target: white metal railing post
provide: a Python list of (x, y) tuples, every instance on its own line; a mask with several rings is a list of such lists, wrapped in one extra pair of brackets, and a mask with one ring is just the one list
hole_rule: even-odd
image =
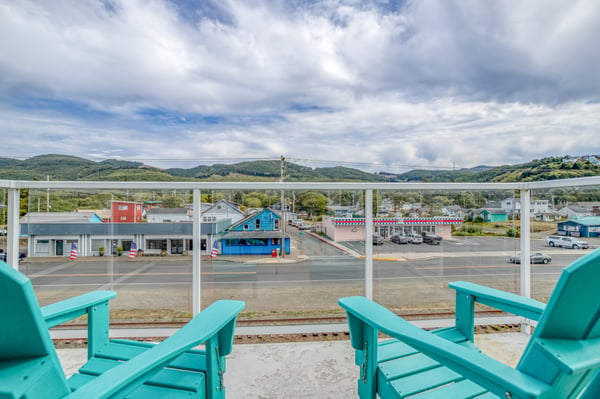
[(18, 271), (19, 249), (20, 225), (19, 222), (20, 198), (20, 189), (10, 188), (8, 189), (7, 226), (7, 247), (6, 245), (7, 257), (6, 262)]
[(192, 287), (193, 291), (192, 299), (193, 297), (193, 314), (195, 315), (201, 312), (201, 191), (198, 189), (193, 189), (193, 226), (192, 241), (193, 239), (192, 262), (193, 271), (192, 275), (193, 281)]
[[(531, 222), (530, 224), (531, 192), (527, 189), (520, 189), (520, 196), (521, 207), (520, 216), (520, 273), (520, 295), (530, 298), (531, 296), (531, 267), (530, 262), (531, 240)], [(521, 325), (522, 332), (529, 334), (531, 330), (530, 320), (524, 319)]]
[(365, 297), (372, 300), (373, 298), (373, 190), (367, 188), (365, 195)]

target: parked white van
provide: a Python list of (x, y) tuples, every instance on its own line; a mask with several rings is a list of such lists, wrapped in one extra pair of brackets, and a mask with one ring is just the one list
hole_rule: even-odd
[(420, 234), (412, 233), (407, 235), (410, 244), (411, 243), (415, 244), (419, 244), (423, 243), (423, 239), (421, 235)]
[(562, 236), (551, 236), (546, 236), (546, 244), (552, 247), (560, 247), (576, 249), (580, 248), (585, 249), (589, 248), (589, 243), (580, 239), (576, 237)]

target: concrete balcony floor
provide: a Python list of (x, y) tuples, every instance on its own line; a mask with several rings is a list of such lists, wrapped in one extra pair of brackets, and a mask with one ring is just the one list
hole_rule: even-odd
[[(359, 371), (354, 362), (354, 352), (348, 339), (347, 340), (322, 341), (283, 343), (235, 344), (233, 351), (228, 357), (225, 381), (228, 398), (236, 399), (253, 398), (267, 399), (286, 398), (349, 398), (356, 397), (356, 382)], [(488, 355), (512, 366), (516, 364), (530, 337), (521, 333), (494, 333), (476, 335), (476, 344)], [(68, 376), (76, 371), (86, 360), (86, 348), (79, 349), (59, 349), (58, 354)]]

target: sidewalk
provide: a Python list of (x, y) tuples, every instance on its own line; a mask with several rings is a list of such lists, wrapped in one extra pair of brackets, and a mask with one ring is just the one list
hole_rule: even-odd
[[(235, 344), (232, 353), (228, 357), (225, 381), (228, 398), (239, 399), (320, 398), (342, 399), (356, 397), (356, 383), (359, 371), (354, 362), (354, 353), (348, 340), (336, 341), (301, 342), (293, 343)], [(497, 334), (476, 335), (476, 342), (483, 352), (501, 361), (514, 366), (530, 337), (520, 333)], [(66, 373), (70, 375), (85, 361), (86, 348), (79, 349), (59, 349), (58, 353)]]

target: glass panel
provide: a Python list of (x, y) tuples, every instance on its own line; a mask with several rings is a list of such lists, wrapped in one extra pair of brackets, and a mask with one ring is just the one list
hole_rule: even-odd
[(416, 191), (379, 191), (376, 196), (377, 215), (374, 220), (375, 232), (384, 239), (381, 245), (374, 245), (374, 299), (400, 314), (422, 318), (454, 318), (455, 292), (448, 287), (449, 282), (463, 280), (512, 292), (520, 292), (520, 272), (519, 265), (508, 262), (509, 257), (519, 251), (519, 241), (514, 232), (518, 222), (511, 208), (502, 207), (502, 200), (514, 197), (513, 191), (484, 192)]
[[(289, 191), (284, 193), (284, 213), (281, 212), (281, 191), (245, 191), (235, 191), (211, 192), (211, 197), (224, 198), (236, 198), (241, 204), (242, 216), (238, 215), (216, 235), (220, 251), (216, 257), (202, 260), (202, 303), (204, 307), (216, 299), (231, 298), (243, 300), (248, 304), (240, 319), (251, 324), (271, 324), (275, 319), (301, 323), (314, 322), (343, 321), (343, 312), (336, 302), (341, 296), (360, 295), (364, 293), (364, 259), (351, 255), (344, 249), (342, 241), (328, 236), (327, 214), (329, 210), (328, 204), (337, 205), (339, 197), (360, 197), (355, 193), (344, 194), (336, 191), (333, 200), (330, 193), (311, 190), (303, 191)], [(286, 251), (281, 254), (282, 242)], [(207, 201), (211, 198), (202, 198)]]
[[(589, 252), (593, 248), (597, 248), (600, 243), (600, 187), (596, 186), (580, 187), (567, 187), (543, 190), (535, 190), (532, 194), (532, 218), (531, 251), (534, 256), (533, 260), (537, 263), (532, 264), (532, 297), (543, 302), (547, 301), (563, 269), (575, 260)], [(541, 253), (551, 258), (549, 264), (543, 264), (545, 258), (534, 254)]]
[[(152, 326), (156, 323), (187, 321), (191, 315), (192, 259), (185, 245), (191, 245), (192, 223), (187, 211), (190, 207), (190, 193), (170, 190), (148, 192), (139, 190), (85, 190), (22, 190), (27, 206), (23, 211), (21, 221), (25, 239), (20, 243), (29, 256), (20, 266), (21, 270), (30, 277), (42, 305), (94, 290), (115, 290), (118, 296), (111, 303), (112, 327)], [(160, 216), (172, 222), (155, 219), (149, 223), (147, 217), (155, 209), (161, 209)]]

